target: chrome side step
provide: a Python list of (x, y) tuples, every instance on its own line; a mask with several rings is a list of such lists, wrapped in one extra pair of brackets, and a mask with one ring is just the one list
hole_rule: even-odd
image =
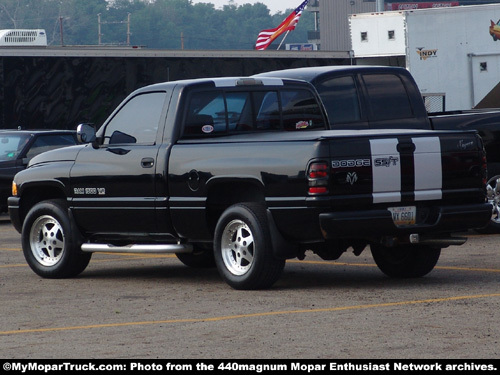
[(186, 244), (136, 244), (124, 246), (117, 246), (106, 244), (84, 243), (81, 247), (82, 252), (91, 252), (89, 253), (100, 252), (125, 253), (145, 253), (152, 254), (175, 253), (188, 253), (193, 251), (193, 246)]

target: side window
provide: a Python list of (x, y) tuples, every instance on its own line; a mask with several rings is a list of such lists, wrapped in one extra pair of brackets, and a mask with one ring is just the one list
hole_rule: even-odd
[(137, 95), (126, 103), (106, 126), (104, 144), (128, 144), (132, 143), (145, 144), (154, 144), (156, 139), (157, 132), (164, 103), (166, 94), (162, 92), (156, 92)]
[(334, 124), (337, 123), (350, 123), (360, 121), (361, 118), (358, 93), (353, 76), (346, 76), (330, 79), (322, 82), (317, 85), (317, 88), (329, 117), (329, 121)]
[(272, 91), (258, 90), (254, 91), (226, 90), (195, 92), (191, 93), (188, 99), (188, 104), (184, 122), (184, 137), (195, 137), (231, 133), (237, 133), (251, 131), (295, 130), (316, 129), (325, 129), (325, 124), (320, 105), (312, 92), (307, 90), (286, 90), (280, 91)]
[(207, 136), (227, 133), (254, 130), (253, 117), (249, 92), (233, 91), (235, 92), (218, 90), (216, 91), (205, 91), (192, 93), (189, 98), (184, 124), (184, 135), (189, 137), (192, 136)]
[(408, 118), (413, 117), (413, 113), (404, 84), (398, 76), (391, 74), (367, 74), (362, 76), (367, 90), (372, 119), (376, 121)]
[(321, 109), (314, 95), (309, 90), (283, 90), (281, 93), (283, 124), (284, 130), (289, 131), (303, 130), (324, 129), (325, 125)]
[(208, 135), (219, 133), (224, 133), (226, 130), (226, 109), (223, 91), (217, 90), (219, 91), (210, 91), (196, 92), (190, 95), (184, 126), (184, 134), (188, 136), (199, 135), (207, 134)]
[(39, 135), (25, 156), (30, 159), (39, 154), (53, 149), (70, 146), (76, 144), (75, 138), (70, 135)]

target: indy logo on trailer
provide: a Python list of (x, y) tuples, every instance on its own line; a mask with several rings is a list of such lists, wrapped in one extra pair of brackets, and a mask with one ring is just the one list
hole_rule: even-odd
[(424, 49), (424, 47), (417, 47), (417, 53), (420, 57), (420, 60), (427, 60), (428, 58), (432, 58), (437, 57), (437, 49)]

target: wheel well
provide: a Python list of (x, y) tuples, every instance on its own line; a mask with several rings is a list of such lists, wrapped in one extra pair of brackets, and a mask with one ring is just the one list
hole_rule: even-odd
[(265, 205), (265, 195), (263, 189), (263, 187), (256, 182), (250, 181), (226, 181), (228, 182), (218, 183), (209, 189), (207, 195), (207, 222), (212, 233), (215, 229), (215, 227), (219, 218), (225, 210), (233, 204), (245, 202), (255, 202)]
[(46, 200), (53, 199), (61, 199), (66, 200), (65, 194), (60, 190), (56, 188), (52, 187), (45, 187), (36, 186), (25, 189), (22, 194), (20, 202), (20, 212), (21, 222), (24, 222), (25, 217), (31, 208), (38, 203)]

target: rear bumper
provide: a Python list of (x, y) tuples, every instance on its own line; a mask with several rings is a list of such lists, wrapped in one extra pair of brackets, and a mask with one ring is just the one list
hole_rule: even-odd
[(383, 209), (360, 211), (356, 211), (325, 213), (320, 214), (320, 228), (325, 239), (346, 238), (366, 238), (384, 236), (393, 236), (417, 233), (449, 233), (458, 232), (470, 229), (485, 227), (491, 218), (492, 206), (488, 203), (483, 203), (479, 204), (454, 206), (433, 207), (434, 214), (429, 216), (426, 220), (418, 224), (409, 226), (396, 226), (393, 221), (390, 211)]

